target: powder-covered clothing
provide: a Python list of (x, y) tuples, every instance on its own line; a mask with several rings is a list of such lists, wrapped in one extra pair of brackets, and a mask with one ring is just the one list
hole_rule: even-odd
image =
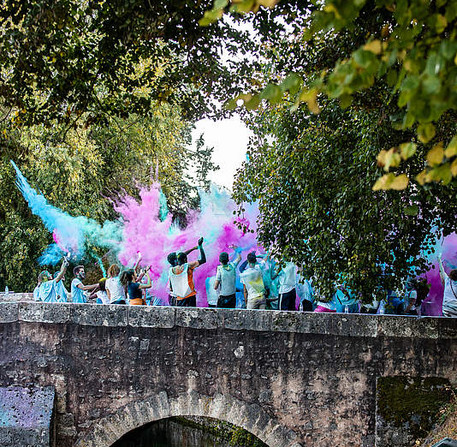
[(86, 297), (83, 290), (78, 287), (79, 285), (83, 285), (82, 281), (77, 278), (72, 279), (71, 288), (72, 302), (75, 303), (86, 303), (87, 301)]
[(251, 307), (254, 305), (261, 305), (262, 303), (259, 304), (259, 300), (265, 302), (265, 296), (264, 298), (265, 289), (262, 274), (261, 268), (257, 265), (253, 267), (249, 267), (240, 275), (240, 279), (242, 283), (246, 288), (248, 296), (247, 301), (247, 309), (258, 308), (260, 307)]
[(187, 262), (181, 266), (173, 267), (169, 268), (169, 278), (172, 289), (177, 298), (177, 301), (197, 295), (196, 294), (193, 277), (193, 268), (191, 268)]
[(51, 280), (50, 280), (43, 282), (40, 286), (39, 291), (39, 295), (40, 299), (39, 300), (43, 302), (54, 303), (58, 302), (57, 298), (56, 283), (55, 279)]
[(232, 295), (236, 293), (236, 268), (239, 263), (239, 260), (235, 262), (230, 262), (225, 265), (218, 265), (217, 267), (216, 280), (219, 281), (220, 287), (220, 295), (225, 296)]
[(216, 280), (216, 276), (211, 276), (213, 277), (208, 277), (205, 282), (206, 293), (207, 297), (207, 301), (208, 305), (212, 306), (216, 306), (218, 302), (218, 294), (216, 290), (214, 288), (214, 284)]
[(263, 295), (250, 298), (248, 297), (246, 308), (249, 309), (265, 309), (266, 307), (266, 301), (265, 297)]
[(114, 303), (121, 300), (126, 301), (125, 290), (124, 288), (121, 284), (118, 276), (114, 277), (112, 277), (107, 279), (105, 283), (105, 289), (110, 291), (110, 303)]
[(290, 262), (286, 262), (284, 268), (282, 268), (278, 275), (279, 281), (279, 294), (285, 294), (289, 292), (295, 288), (296, 278), (296, 267), (294, 263)]
[(101, 290), (97, 292), (96, 295), (98, 299), (99, 301), (100, 299), (101, 304), (110, 304), (110, 300), (109, 299), (106, 291), (103, 291)]
[(64, 284), (63, 280), (58, 281), (55, 286), (57, 297), (57, 301), (66, 303), (67, 301), (67, 297), (68, 293), (64, 285)]
[[(318, 301), (317, 304), (317, 308), (316, 306), (315, 312), (336, 312), (336, 304), (334, 301), (326, 302)], [(321, 309), (325, 309), (326, 310), (321, 310)], [(319, 311), (318, 309), (319, 307)]]
[(452, 281), (447, 275), (445, 278), (443, 299), (442, 310), (443, 316), (448, 317), (457, 317), (457, 281)]

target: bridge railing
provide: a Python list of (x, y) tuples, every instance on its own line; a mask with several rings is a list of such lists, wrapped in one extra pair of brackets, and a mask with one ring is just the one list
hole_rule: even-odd
[(408, 337), (433, 339), (442, 338), (457, 338), (457, 319), (440, 317), (417, 317), (384, 315), (317, 313), (235, 309), (191, 308), (115, 305), (102, 305), (59, 303), (42, 303), (22, 301), (20, 302), (0, 302), (0, 324), (17, 322), (32, 323), (52, 323), (97, 326), (120, 326), (166, 328), (180, 327), (211, 330), (224, 329), (236, 331), (279, 332), (302, 333), (345, 336), (352, 337)]

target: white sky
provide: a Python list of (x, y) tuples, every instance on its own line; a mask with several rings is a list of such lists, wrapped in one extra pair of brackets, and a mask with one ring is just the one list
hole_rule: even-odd
[(219, 185), (224, 186), (232, 190), (232, 187), (235, 173), (245, 159), (250, 132), (239, 118), (233, 117), (234, 118), (215, 121), (205, 119), (196, 123), (196, 128), (192, 134), (194, 143), (199, 136), (204, 133), (205, 146), (214, 147), (213, 156), (213, 160), (215, 164), (219, 165), (220, 169), (212, 173), (209, 177), (211, 181)]

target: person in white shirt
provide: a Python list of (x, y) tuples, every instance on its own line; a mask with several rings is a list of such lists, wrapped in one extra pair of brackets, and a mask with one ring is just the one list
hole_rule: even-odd
[(125, 288), (121, 285), (119, 277), (120, 269), (118, 265), (112, 264), (108, 269), (108, 278), (105, 283), (105, 287), (109, 300), (110, 304), (126, 304), (126, 295)]
[(99, 284), (99, 289), (96, 293), (97, 300), (97, 304), (110, 304), (110, 299), (109, 301), (108, 295), (106, 291), (106, 278), (103, 278), (99, 281), (98, 286)]
[(265, 288), (261, 269), (259, 265), (257, 265), (255, 252), (252, 252), (247, 255), (248, 268), (241, 273), (240, 279), (244, 287), (244, 294), (247, 305), (247, 309), (265, 309), (266, 307)]
[(290, 310), (288, 311), (296, 310), (296, 290), (295, 286), (296, 282), (296, 265), (292, 262), (285, 262), (284, 267), (280, 269), (277, 273), (273, 271), (271, 275), (273, 281), (277, 276), (279, 279), (279, 301), (278, 310)]
[(241, 254), (237, 251), (237, 247), (234, 247), (237, 254), (236, 258), (231, 262), (229, 262), (229, 256), (227, 252), (222, 252), (219, 257), (220, 264), (217, 268), (216, 279), (214, 283), (214, 289), (217, 290), (220, 286), (220, 291), (217, 303), (218, 308), (236, 308), (236, 268), (241, 260)]

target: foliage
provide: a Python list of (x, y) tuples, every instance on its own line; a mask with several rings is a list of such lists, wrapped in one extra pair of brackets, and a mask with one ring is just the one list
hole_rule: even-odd
[(223, 100), (233, 94), (235, 86), (223, 85), (221, 80), (230, 78), (228, 67), (221, 62), (220, 53), (223, 45), (230, 52), (230, 45), (239, 42), (242, 32), (232, 28), (222, 21), (208, 28), (198, 27), (198, 21), (210, 5), (205, 2), (195, 2), (187, 0), (146, 2), (139, 0), (92, 1), (68, 0), (37, 0), (29, 2), (5, 0), (0, 7), (0, 97), (11, 110), (17, 123), (47, 123), (52, 119), (69, 123), (83, 116), (90, 121), (103, 119), (105, 114), (125, 117), (129, 113), (145, 114), (151, 110), (151, 104), (158, 100), (181, 106), (181, 111), (188, 117), (198, 117), (212, 110), (215, 103), (205, 100), (211, 95)]
[[(441, 182), (446, 185), (457, 175), (457, 136), (455, 130), (445, 139), (441, 139), (437, 127), (447, 112), (457, 109), (457, 6), (455, 0), (440, 0), (435, 2), (407, 0), (326, 0), (321, 2), (313, 1), (297, 8), (291, 8), (284, 13), (298, 23), (304, 23), (304, 32), (297, 33), (297, 27), (292, 27), (284, 40), (291, 48), (288, 66), (289, 74), (275, 72), (280, 82), (264, 85), (257, 94), (243, 92), (228, 103), (226, 107), (233, 109), (241, 99), (248, 109), (255, 109), (263, 99), (275, 105), (288, 95), (293, 99), (292, 110), (297, 109), (304, 102), (312, 113), (319, 113), (319, 94), (323, 93), (329, 98), (337, 98), (343, 107), (351, 106), (357, 94), (380, 84), (389, 86), (385, 101), (395, 101), (398, 107), (396, 115), (390, 118), (395, 129), (414, 129), (415, 135), (388, 150), (381, 151), (377, 160), (388, 172), (375, 183), (374, 189), (405, 189), (412, 178), (422, 185), (432, 182)], [(335, 36), (343, 41), (350, 35), (352, 49), (339, 44), (340, 53), (337, 59), (323, 57), (325, 64), (317, 67), (313, 76), (300, 55), (313, 53), (315, 43), (330, 40)], [(221, 0), (215, 2), (213, 8), (205, 17), (204, 23), (215, 21), (228, 9), (233, 12), (257, 12), (262, 2), (250, 0), (237, 1)], [(418, 144), (423, 144), (426, 150), (419, 151), (426, 163), (423, 170), (413, 178), (405, 174), (404, 161), (415, 155)], [(273, 6), (274, 2), (266, 2), (267, 6)], [(266, 24), (260, 18), (258, 23)]]
[[(0, 267), (0, 288), (6, 284), (17, 291), (33, 290), (38, 272), (43, 269), (36, 260), (52, 239), (38, 217), (33, 216), (15, 185), (14, 171), (9, 162), (10, 158), (15, 161), (34, 187), (38, 188), (52, 204), (74, 216), (84, 215), (101, 222), (118, 218), (111, 203), (125, 193), (138, 198), (138, 186), (146, 186), (156, 179), (160, 180), (164, 192), (168, 199), (169, 209), (176, 217), (185, 216), (188, 210), (197, 206), (197, 187), (205, 186), (206, 174), (215, 167), (211, 162), (211, 149), (204, 147), (202, 140), (196, 152), (189, 150), (191, 126), (180, 114), (179, 108), (157, 103), (147, 117), (132, 114), (123, 119), (112, 116), (105, 117), (104, 123), (80, 124), (70, 128), (55, 121), (52, 126), (38, 125), (24, 126), (19, 129), (9, 121), (4, 121), (0, 130), (1, 161), (0, 166), (1, 189), (0, 206), (1, 249), (3, 254), (3, 260)], [(195, 180), (187, 168), (204, 165), (201, 178)]]
[[(427, 266), (423, 251), (433, 244), (433, 224), (439, 222), (447, 232), (455, 228), (456, 200), (447, 201), (449, 197), (456, 197), (457, 189), (453, 184), (445, 191), (435, 185), (415, 189), (414, 193), (403, 191), (372, 191), (371, 187), (377, 176), (375, 157), (379, 147), (396, 145), (409, 136), (408, 131), (393, 131), (388, 120), (381, 120), (385, 110), (343, 110), (332, 100), (324, 102), (320, 115), (309, 115), (304, 111), (298, 111), (291, 115), (286, 104), (266, 109), (251, 119), (251, 128), (256, 133), (250, 143), (247, 160), (239, 172), (234, 188), (234, 196), (239, 203), (257, 200), (260, 212), (258, 231), (261, 243), (275, 254), (292, 260), (299, 265), (305, 277), (313, 279), (321, 298), (326, 301), (333, 293), (335, 285), (342, 282), (369, 303), (374, 291), (397, 286), (413, 271), (419, 272)], [(420, 163), (410, 161), (407, 172), (413, 175), (421, 169)]]

